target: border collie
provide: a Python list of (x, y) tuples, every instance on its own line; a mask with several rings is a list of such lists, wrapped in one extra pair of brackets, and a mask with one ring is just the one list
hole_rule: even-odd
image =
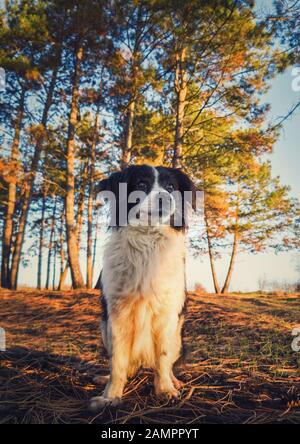
[(173, 365), (181, 354), (181, 332), (184, 320), (183, 311), (186, 296), (185, 285), (185, 232), (189, 207), (196, 208), (196, 193), (194, 185), (190, 178), (179, 169), (143, 165), (129, 167), (120, 172), (115, 172), (108, 178), (100, 182), (96, 192), (102, 192), (110, 201), (111, 222), (110, 235), (104, 250), (104, 261), (101, 279), (102, 291), (102, 312), (101, 331), (104, 345), (110, 358), (110, 376), (102, 396), (96, 396), (90, 400), (90, 409), (95, 411), (108, 404), (116, 405), (120, 401), (128, 377), (132, 376), (140, 366), (155, 369), (154, 384), (156, 394), (172, 398), (178, 396), (181, 383), (173, 374)]

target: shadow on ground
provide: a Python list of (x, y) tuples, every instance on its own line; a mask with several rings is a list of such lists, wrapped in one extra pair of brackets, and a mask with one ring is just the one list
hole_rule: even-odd
[[(123, 404), (116, 408), (107, 408), (95, 415), (87, 411), (87, 399), (100, 393), (104, 387), (93, 385), (94, 374), (107, 374), (108, 363), (103, 351), (98, 330), (100, 312), (97, 292), (64, 292), (59, 293), (26, 291), (15, 292), (1, 291), (1, 303), (0, 326), (6, 329), (7, 337), (7, 351), (0, 353), (0, 422), (5, 423), (189, 423), (249, 423), (300, 422), (300, 409), (295, 406), (295, 401), (299, 400), (300, 387), (299, 364), (300, 356), (291, 349), (291, 331), (299, 319), (299, 298), (294, 295), (278, 297), (255, 295), (247, 296), (239, 295), (221, 296), (190, 294), (185, 332), (187, 354), (184, 361), (177, 366), (176, 373), (185, 383), (180, 399), (172, 402), (157, 400), (152, 391), (152, 371), (142, 370), (128, 383)], [(284, 315), (278, 315), (283, 310)]]

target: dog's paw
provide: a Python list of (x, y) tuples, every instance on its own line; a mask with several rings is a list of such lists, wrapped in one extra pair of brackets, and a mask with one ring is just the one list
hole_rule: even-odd
[(166, 398), (170, 400), (179, 398), (180, 394), (178, 390), (174, 387), (168, 387), (164, 388), (162, 387), (158, 389), (156, 389), (156, 395), (161, 398)]
[(172, 381), (174, 385), (174, 387), (178, 390), (182, 389), (185, 383), (181, 381), (174, 376), (172, 377)]
[(106, 375), (96, 375), (93, 379), (94, 384), (101, 384), (99, 385), (105, 384), (107, 383), (110, 377), (110, 375), (108, 374)]
[(89, 402), (89, 410), (92, 412), (97, 412), (102, 409), (108, 406), (115, 406), (119, 404), (121, 400), (119, 399), (121, 398), (107, 398), (103, 396), (97, 396), (92, 398), (91, 398)]
[(169, 399), (175, 399), (179, 398), (180, 394), (178, 390), (176, 388), (172, 388), (162, 392), (163, 395)]

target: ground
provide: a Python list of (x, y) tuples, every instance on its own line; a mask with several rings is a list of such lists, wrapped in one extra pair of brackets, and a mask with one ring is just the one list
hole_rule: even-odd
[(88, 398), (100, 394), (104, 386), (94, 386), (93, 379), (95, 374), (107, 374), (108, 362), (103, 350), (98, 329), (100, 313), (99, 296), (96, 291), (59, 292), (26, 290), (13, 292), (0, 290), (0, 326), (6, 330), (6, 352), (0, 352), (0, 423), (170, 423), (184, 424), (213, 423), (300, 423), (300, 352), (293, 351), (291, 347), (293, 328), (300, 325), (300, 295), (235, 294), (220, 296), (193, 293), (189, 293), (185, 332), (186, 356), (178, 365), (175, 373), (185, 383), (180, 399), (170, 402), (156, 399), (152, 389), (153, 376), (150, 370), (142, 370), (128, 383), (123, 404), (116, 408), (107, 408), (97, 414), (89, 413), (87, 409)]

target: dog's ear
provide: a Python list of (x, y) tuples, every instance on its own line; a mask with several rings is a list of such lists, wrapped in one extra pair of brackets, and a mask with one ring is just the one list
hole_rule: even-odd
[(94, 187), (94, 191), (96, 195), (101, 192), (104, 191), (110, 191), (117, 195), (118, 193), (119, 184), (122, 182), (126, 182), (126, 176), (124, 172), (114, 172), (107, 178), (102, 180), (97, 184)]
[(179, 190), (182, 194), (186, 191), (188, 191), (192, 193), (192, 200), (191, 204), (193, 209), (196, 210), (196, 187), (194, 183), (186, 173), (185, 173), (180, 169), (175, 168), (177, 169), (173, 169), (173, 171), (177, 179)]
[(101, 192), (103, 191), (107, 191), (108, 189), (109, 180), (110, 179), (106, 178), (95, 184), (94, 183), (93, 191), (94, 189), (94, 194), (96, 195)]

